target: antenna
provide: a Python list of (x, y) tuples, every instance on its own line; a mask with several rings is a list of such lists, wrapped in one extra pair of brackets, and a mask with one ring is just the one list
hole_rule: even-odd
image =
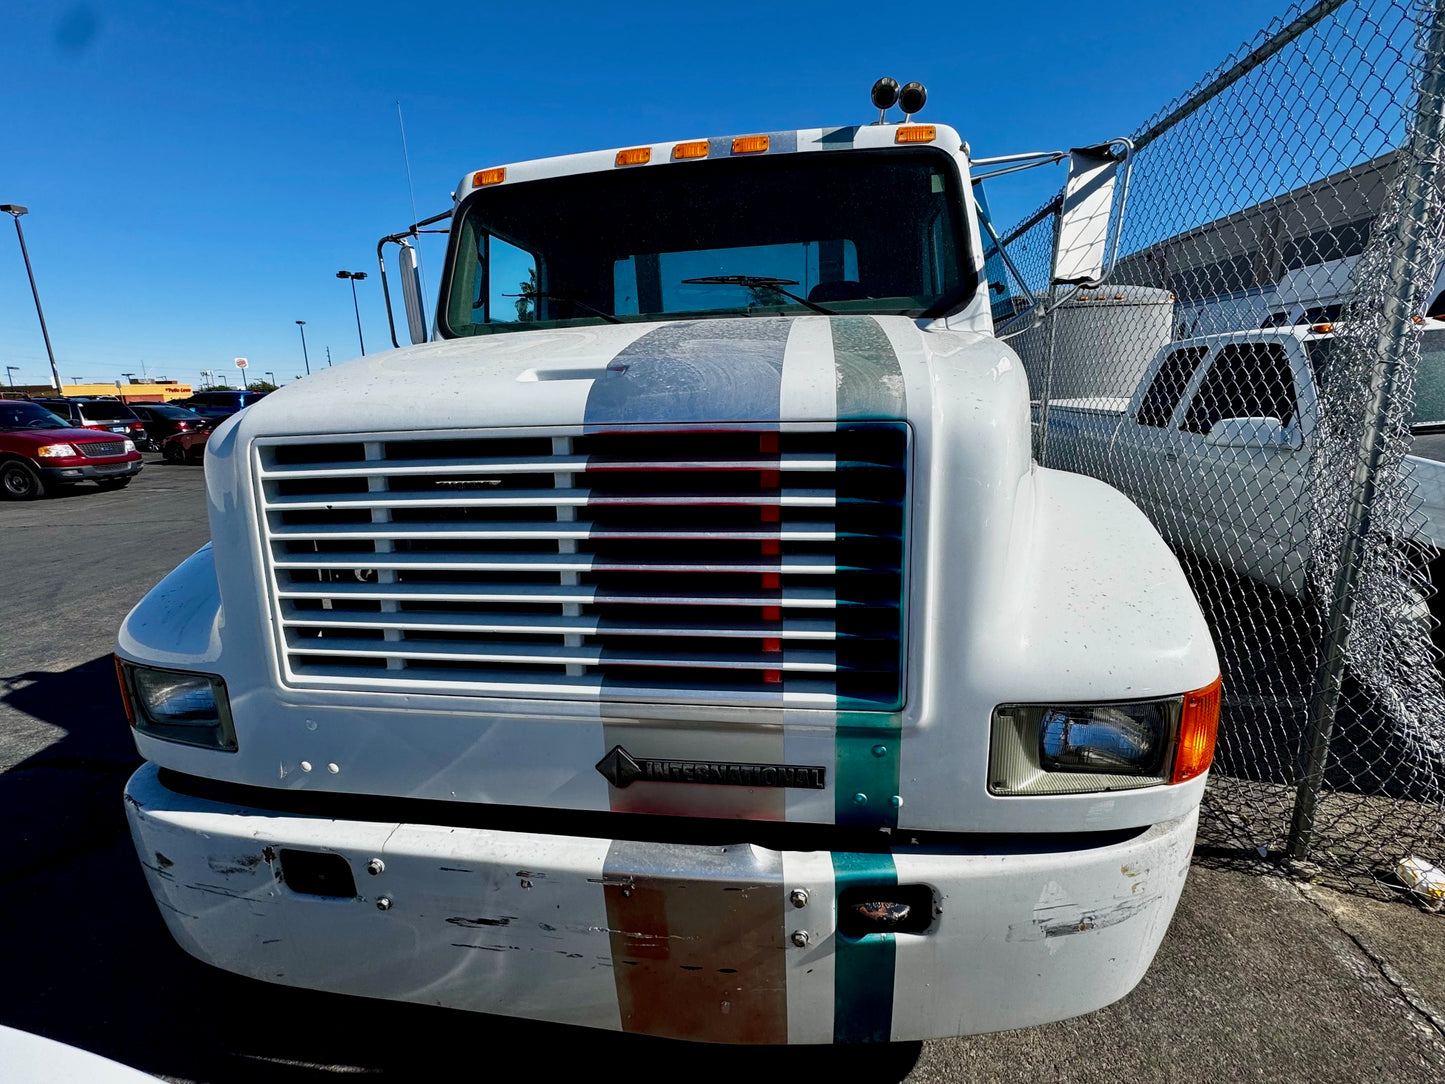
[[(401, 104), (398, 98), (396, 104), (409, 192), (412, 210), (412, 221), (416, 223), (419, 219), (416, 209), (414, 191)], [(418, 268), (422, 282), (422, 289), (424, 296), (428, 291), (425, 278), (424, 266), (421, 257), (419, 244), (416, 248)]]

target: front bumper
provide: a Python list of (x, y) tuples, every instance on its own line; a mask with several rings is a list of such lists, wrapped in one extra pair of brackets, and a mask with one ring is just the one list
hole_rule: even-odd
[(132, 460), (41, 467), (37, 468), (44, 482), (51, 484), (60, 484), (91, 480), (97, 481), (134, 476), (142, 471), (144, 464), (143, 459), (138, 455)]
[[(1188, 871), (1198, 812), (1095, 846), (1040, 850), (1039, 837), (1012, 837), (963, 853), (900, 847), (885, 855), (771, 850), (756, 845), (700, 846), (281, 814), (182, 795), (163, 786), (153, 765), (145, 765), (130, 779), (125, 798), (131, 832), (162, 915), (179, 944), (197, 958), (235, 973), (294, 986), (668, 1037), (718, 1042), (801, 1043), (935, 1038), (1039, 1024), (1091, 1011), (1126, 995), (1145, 973), (1168, 926)], [(929, 885), (938, 911), (926, 932), (845, 936), (837, 931), (837, 894), (851, 886)], [(297, 892), (284, 875), (292, 851), (341, 855), (354, 878), (354, 894), (342, 898)]]

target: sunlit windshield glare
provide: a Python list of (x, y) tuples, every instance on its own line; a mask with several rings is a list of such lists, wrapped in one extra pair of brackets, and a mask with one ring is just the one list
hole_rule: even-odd
[[(535, 327), (697, 316), (817, 312), (941, 315), (960, 306), (971, 293), (956, 172), (949, 158), (937, 150), (792, 154), (621, 169), (482, 189), (470, 197), (454, 236), (444, 332), (461, 336)], [(745, 283), (688, 282), (715, 277), (740, 277)]]
[(51, 428), (71, 428), (70, 423), (37, 404), (25, 402), (0, 401), (0, 429)]

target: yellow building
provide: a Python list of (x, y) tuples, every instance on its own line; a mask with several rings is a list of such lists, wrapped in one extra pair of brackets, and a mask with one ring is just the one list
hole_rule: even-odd
[(69, 397), (100, 396), (119, 396), (124, 402), (157, 402), (188, 398), (193, 394), (191, 385), (187, 383), (131, 383), (119, 385), (112, 383), (86, 383), (82, 384), (62, 384), (62, 395)]

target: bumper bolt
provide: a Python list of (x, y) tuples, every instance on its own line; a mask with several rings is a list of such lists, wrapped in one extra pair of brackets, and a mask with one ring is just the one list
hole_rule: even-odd
[(793, 945), (800, 948), (806, 947), (810, 941), (810, 934), (805, 930), (797, 930), (791, 934), (790, 939)]
[(790, 894), (790, 903), (796, 908), (801, 908), (807, 905), (809, 901), (809, 892), (805, 889), (800, 888), (792, 890)]
[(382, 896), (377, 899), (376, 904), (377, 909), (381, 911), (386, 911), (390, 909), (392, 905), (392, 902), (390, 898), (386, 896)]
[(385, 865), (382, 859), (374, 858), (367, 863), (367, 872), (371, 875), (380, 875), (385, 869)]

